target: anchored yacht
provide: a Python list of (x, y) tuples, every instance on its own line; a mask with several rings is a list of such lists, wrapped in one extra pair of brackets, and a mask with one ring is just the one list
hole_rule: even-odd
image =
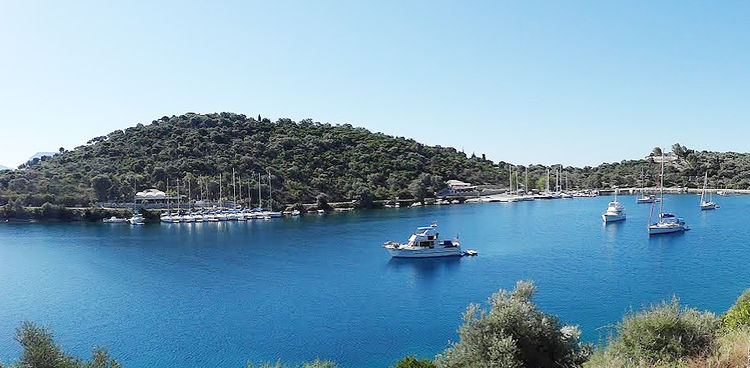
[(701, 210), (712, 210), (720, 207), (714, 202), (710, 193), (709, 192), (708, 199), (706, 194), (707, 188), (707, 180), (708, 182), (707, 172), (705, 173), (704, 184), (703, 189), (701, 194), (700, 207)]
[(689, 229), (684, 220), (675, 216), (674, 214), (663, 212), (663, 189), (664, 185), (663, 181), (664, 175), (664, 160), (662, 155), (661, 167), (660, 182), (659, 188), (660, 190), (658, 221), (652, 223), (651, 220), (656, 205), (652, 202), (651, 213), (649, 217), (648, 234), (653, 235), (682, 232)]
[(139, 213), (135, 213), (128, 221), (130, 224), (135, 225), (141, 225), (145, 224), (145, 218)]
[(430, 226), (418, 227), (405, 244), (391, 241), (387, 241), (383, 245), (394, 258), (427, 258), (432, 257), (463, 256), (458, 239), (444, 240), (438, 240), (437, 223), (432, 223)]
[(626, 219), (626, 215), (624, 206), (619, 202), (617, 200), (617, 191), (615, 191), (615, 197), (613, 201), (609, 202), (608, 206), (606, 210), (602, 215), (602, 218), (605, 223), (612, 222), (621, 221)]

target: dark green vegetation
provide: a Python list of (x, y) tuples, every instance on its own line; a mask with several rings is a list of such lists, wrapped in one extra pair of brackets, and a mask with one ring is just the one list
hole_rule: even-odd
[[(0, 219), (6, 218), (18, 220), (51, 220), (74, 221), (97, 221), (114, 216), (117, 217), (128, 217), (132, 214), (130, 210), (121, 210), (97, 208), (93, 207), (89, 208), (69, 208), (62, 205), (56, 205), (46, 202), (41, 207), (24, 207), (17, 201), (0, 207)], [(158, 213), (155, 218), (158, 219)]]
[(94, 349), (91, 360), (87, 361), (81, 360), (63, 352), (60, 346), (55, 343), (52, 335), (47, 329), (38, 327), (33, 324), (25, 321), (17, 331), (16, 338), (23, 348), (23, 352), (18, 364), (9, 366), (15, 368), (117, 368), (123, 367), (114, 359), (111, 359), (105, 349), (98, 348)]
[[(508, 185), (510, 165), (504, 162), (495, 163), (473, 154), (469, 156), (452, 148), (424, 145), (410, 139), (389, 136), (348, 125), (319, 124), (308, 119), (297, 123), (285, 118), (273, 123), (267, 119), (258, 120), (234, 113), (198, 114), (189, 113), (181, 116), (163, 117), (147, 125), (139, 125), (91, 139), (87, 145), (68, 150), (61, 147), (56, 155), (30, 161), (17, 170), (0, 172), (0, 205), (40, 207), (46, 203), (70, 207), (89, 207), (98, 202), (129, 202), (133, 200), (135, 183), (139, 190), (154, 187), (165, 191), (168, 178), (172, 195), (177, 178), (181, 179), (183, 196), (187, 195), (187, 183), (190, 183), (190, 199), (204, 197), (215, 201), (219, 195), (219, 175), (222, 175), (222, 200), (231, 198), (231, 171), (235, 169), (242, 183), (243, 198), (250, 192), (257, 204), (257, 173), (271, 173), (274, 205), (356, 200), (360, 207), (370, 207), (375, 199), (424, 199), (443, 187), (446, 179), (457, 179), (481, 185)], [(670, 162), (666, 180), (667, 185), (701, 186), (701, 176), (708, 171), (712, 186), (745, 189), (750, 186), (750, 154), (699, 152), (676, 145), (672, 148), (677, 160)], [(638, 185), (643, 170), (647, 185), (654, 185), (659, 166), (650, 158), (583, 168), (566, 167), (561, 182), (566, 178), (571, 188), (591, 189)], [(529, 170), (529, 187), (544, 189), (548, 166), (530, 165)], [(524, 167), (519, 166), (521, 188), (525, 184)], [(261, 185), (266, 199), (268, 188), (266, 176)], [(8, 217), (14, 210), (7, 206), (0, 217)]]
[(430, 360), (426, 359), (420, 359), (415, 356), (407, 356), (398, 361), (395, 365), (390, 368), (437, 368), (436, 364)]
[(435, 359), (438, 367), (451, 368), (468, 367), (532, 367), (543, 368), (579, 366), (589, 358), (592, 346), (581, 343), (579, 328), (572, 326), (563, 326), (556, 317), (541, 312), (531, 299), (536, 291), (534, 283), (519, 281), (513, 291), (500, 290), (489, 299), (490, 307), (489, 311), (483, 310), (477, 305), (470, 305), (464, 315), (464, 325), (459, 328), (459, 341), (453, 344)]
[(101, 201), (132, 201), (136, 182), (140, 190), (153, 187), (165, 190), (168, 178), (172, 188), (178, 178), (182, 181), (182, 194), (187, 195), (187, 182), (191, 183), (191, 198), (199, 198), (201, 193), (215, 201), (219, 194), (219, 175), (222, 175), (222, 199), (231, 198), (231, 175), (233, 167), (242, 181), (246, 198), (250, 179), (250, 192), (257, 204), (257, 174), (263, 173), (263, 197), (268, 197), (267, 171), (272, 175), (273, 198), (278, 203), (316, 202), (316, 197), (323, 193), (329, 201), (357, 200), (365, 207), (377, 198), (410, 198), (415, 195), (428, 195), (444, 186), (444, 180), (456, 177), (479, 183), (493, 183), (501, 181), (503, 172), (487, 159), (469, 158), (452, 148), (430, 147), (409, 139), (397, 138), (346, 125), (335, 126), (304, 120), (298, 123), (284, 118), (274, 123), (266, 119), (259, 121), (238, 114), (222, 113), (205, 115), (193, 114), (161, 118), (148, 125), (140, 125), (92, 139), (88, 145), (30, 162), (19, 170), (0, 174), (0, 205), (19, 202), (23, 205), (40, 206), (46, 202), (68, 206), (84, 206)]
[[(390, 368), (474, 368), (478, 367), (529, 368), (560, 367), (610, 368), (647, 367), (674, 368), (724, 368), (745, 367), (750, 361), (750, 315), (747, 311), (750, 303), (750, 289), (746, 290), (733, 306), (720, 318), (714, 314), (680, 306), (678, 299), (651, 306), (638, 313), (630, 311), (616, 327), (616, 335), (610, 338), (609, 345), (592, 353), (592, 346), (581, 342), (578, 327), (562, 325), (557, 317), (541, 312), (532, 300), (536, 288), (532, 282), (519, 281), (513, 291), (500, 290), (489, 299), (490, 309), (485, 311), (477, 305), (471, 304), (464, 315), (464, 323), (459, 329), (459, 341), (452, 344), (433, 361), (407, 356)], [(9, 367), (58, 368), (114, 368), (122, 366), (102, 348), (94, 349), (91, 361), (84, 361), (66, 354), (54, 342), (51, 332), (25, 321), (17, 331), (16, 339), (24, 348), (19, 362)], [(334, 362), (318, 360), (296, 366), (288, 366), (281, 363), (255, 365), (248, 363), (248, 368), (338, 368)]]
[(252, 363), (248, 363), (247, 367), (250, 368), (338, 368), (338, 365), (333, 362), (329, 361), (322, 361), (318, 359), (310, 363), (304, 363), (298, 366), (292, 366), (284, 365), (279, 362), (273, 364), (269, 363), (265, 363), (258, 365), (253, 365)]

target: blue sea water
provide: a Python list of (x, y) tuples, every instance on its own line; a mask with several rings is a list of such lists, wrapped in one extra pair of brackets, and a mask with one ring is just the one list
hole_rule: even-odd
[[(243, 367), (247, 362), (282, 361), (292, 364), (319, 358), (336, 360), (342, 367), (386, 367), (405, 355), (435, 356), (455, 340), (462, 313), (469, 303), (484, 303), (498, 288), (512, 288), (517, 280), (535, 280), (539, 290), (535, 299), (545, 311), (558, 315), (565, 323), (581, 325), (586, 341), (601, 342), (625, 311), (677, 295), (686, 305), (718, 312), (724, 311), (750, 283), (750, 236), (745, 209), (750, 208), (750, 197), (719, 197), (720, 210), (700, 212), (696, 195), (667, 196), (665, 208), (685, 218), (692, 230), (682, 234), (648, 237), (646, 230), (650, 205), (636, 204), (634, 196), (620, 196), (627, 209), (627, 221), (603, 226), (600, 216), (610, 197), (378, 210), (253, 222), (131, 226), (119, 224), (52, 223), (42, 224), (0, 224), (0, 361), (7, 363), (17, 360), (21, 352), (13, 333), (23, 319), (49, 326), (65, 350), (86, 358), (94, 345), (104, 346), (127, 367), (173, 366), (178, 367)], [(459, 234), (464, 248), (477, 249), (480, 255), (458, 259), (392, 260), (379, 245), (385, 240), (405, 240), (414, 227), (438, 221), (443, 236)]]

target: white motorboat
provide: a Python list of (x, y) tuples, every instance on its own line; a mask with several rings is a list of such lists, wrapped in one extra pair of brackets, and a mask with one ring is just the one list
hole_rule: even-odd
[(663, 192), (664, 162), (663, 155), (662, 158), (661, 163), (660, 186), (659, 184), (660, 192), (658, 221), (652, 223), (652, 218), (655, 206), (655, 203), (652, 203), (651, 212), (649, 217), (648, 234), (653, 235), (682, 232), (689, 229), (684, 220), (675, 216), (674, 214), (663, 212)]
[(434, 223), (429, 226), (423, 227), (419, 227), (411, 235), (406, 243), (401, 243), (390, 241), (385, 242), (382, 246), (395, 258), (427, 258), (438, 257), (463, 256), (458, 239), (444, 240), (438, 240), (437, 224)]
[(615, 197), (613, 201), (609, 202), (608, 206), (606, 210), (602, 215), (602, 218), (605, 223), (612, 222), (622, 221), (626, 219), (626, 214), (624, 206), (619, 202), (617, 200), (617, 191), (615, 191)]
[(644, 192), (641, 197), (637, 198), (636, 202), (640, 204), (647, 203), (652, 203), (657, 202), (660, 200), (653, 195), (648, 195)]
[(703, 189), (701, 194), (700, 207), (701, 210), (713, 210), (719, 208), (719, 206), (714, 202), (713, 202), (711, 194), (710, 193), (708, 198), (706, 198), (707, 182), (708, 178), (707, 175), (707, 171), (705, 174), (704, 180), (704, 184)]
[(127, 223), (129, 222), (128, 219), (124, 218), (120, 218), (113, 216), (108, 219), (103, 219), (103, 223)]
[(128, 221), (130, 224), (135, 225), (141, 225), (145, 224), (145, 218), (139, 213), (135, 213)]

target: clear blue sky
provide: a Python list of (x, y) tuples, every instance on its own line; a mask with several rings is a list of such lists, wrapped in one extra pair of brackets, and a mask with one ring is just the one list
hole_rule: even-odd
[(170, 114), (229, 111), (272, 118), (312, 119), (323, 122), (347, 123), (382, 132), (487, 155), (490, 159), (524, 163), (590, 165), (644, 156), (652, 147), (677, 142), (699, 149), (749, 151), (750, 147), (750, 3), (742, 1), (506, 1), (467, 2), (447, 1), (357, 1), (175, 2), (127, 1), (55, 2), (0, 1), (0, 164), (17, 166), (35, 152), (77, 147), (90, 138)]

